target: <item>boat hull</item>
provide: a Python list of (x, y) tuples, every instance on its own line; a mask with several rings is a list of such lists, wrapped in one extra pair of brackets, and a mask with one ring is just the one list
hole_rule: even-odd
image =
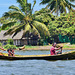
[(68, 60), (75, 59), (75, 51), (70, 51), (72, 52), (69, 52), (57, 55), (52, 56), (50, 55), (30, 55), (26, 56), (28, 55), (21, 56), (17, 56), (13, 57), (9, 56), (4, 56), (0, 55), (0, 59), (1, 59), (5, 60), (3, 59), (7, 60), (35, 60), (33, 59), (42, 60)]

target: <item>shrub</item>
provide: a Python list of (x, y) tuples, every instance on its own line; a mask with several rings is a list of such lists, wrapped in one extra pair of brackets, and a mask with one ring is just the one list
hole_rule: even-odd
[(2, 43), (0, 43), (0, 46), (2, 46)]
[(15, 48), (16, 50), (16, 47), (17, 46), (8, 44), (3, 47), (6, 49), (14, 49)]
[(43, 45), (44, 41), (43, 39), (39, 39), (37, 44), (39, 45)]
[(8, 39), (7, 42), (7, 44), (13, 45), (13, 39)]

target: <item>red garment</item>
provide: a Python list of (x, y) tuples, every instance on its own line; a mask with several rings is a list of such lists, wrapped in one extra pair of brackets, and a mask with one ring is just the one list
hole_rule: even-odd
[(14, 53), (14, 50), (12, 50), (12, 53)]
[(52, 46), (50, 51), (51, 55), (55, 55), (56, 54), (55, 51), (55, 47)]

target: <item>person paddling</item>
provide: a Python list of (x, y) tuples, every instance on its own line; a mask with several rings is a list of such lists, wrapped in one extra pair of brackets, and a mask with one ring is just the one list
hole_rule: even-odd
[[(50, 51), (51, 55), (57, 55), (59, 52), (62, 53), (62, 46), (61, 46), (57, 48), (56, 47), (56, 43), (53, 43), (51, 48)], [(56, 53), (56, 50), (58, 50), (61, 49), (61, 51), (57, 51)]]
[(11, 51), (11, 49), (8, 49), (7, 52), (8, 52), (8, 56), (12, 56)]
[(15, 56), (14, 53), (14, 49), (10, 49), (6, 50), (8, 51), (8, 56)]
[(12, 49), (11, 52), (12, 56), (16, 56), (13, 54), (15, 54), (14, 49)]

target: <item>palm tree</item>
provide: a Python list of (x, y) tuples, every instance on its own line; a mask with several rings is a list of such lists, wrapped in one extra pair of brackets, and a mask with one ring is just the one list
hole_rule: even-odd
[(74, 9), (71, 7), (75, 7), (75, 5), (74, 5), (70, 2), (74, 1), (75, 1), (75, 0), (69, 0), (71, 1), (67, 0), (42, 0), (40, 4), (47, 4), (46, 8), (49, 8), (53, 14), (53, 12), (57, 13), (58, 16), (58, 11), (60, 11), (60, 13), (64, 13), (63, 12), (67, 13), (67, 11), (66, 6), (69, 10), (69, 11)]
[(49, 23), (50, 22), (55, 20), (55, 16), (52, 14), (51, 14), (49, 9), (42, 8), (41, 10), (35, 12), (34, 14), (38, 16), (34, 17), (41, 22), (43, 22), (47, 27)]
[(27, 0), (17, 0), (17, 1), (19, 4), (20, 8), (17, 7), (13, 5), (8, 8), (11, 9), (11, 10), (5, 13), (2, 18), (3, 22), (2, 21), (3, 26), (2, 24), (2, 29), (5, 29), (6, 27), (10, 27), (5, 34), (6, 35), (10, 34), (10, 35), (14, 33), (15, 33), (13, 36), (13, 37), (19, 32), (22, 30), (23, 30), (23, 35), (24, 37), (27, 32), (31, 32), (35, 35), (40, 35), (38, 36), (42, 35), (46, 36), (50, 34), (49, 33), (48, 29), (45, 24), (40, 22), (34, 17), (38, 16), (34, 14), (32, 14), (33, 8), (36, 2), (36, 0), (34, 0), (34, 3), (31, 9), (31, 3), (28, 3)]

